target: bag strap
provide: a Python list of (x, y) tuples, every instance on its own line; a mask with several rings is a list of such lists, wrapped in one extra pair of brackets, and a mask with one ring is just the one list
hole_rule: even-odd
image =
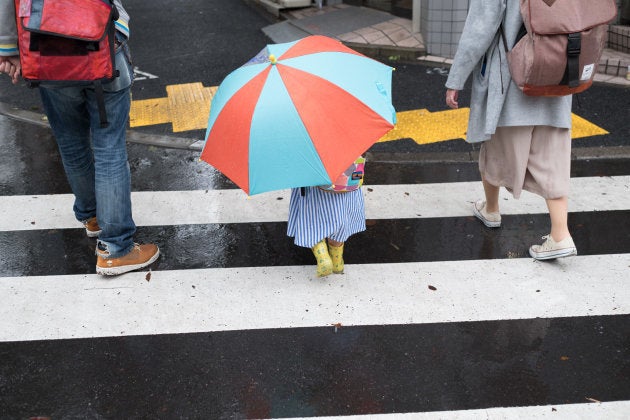
[(507, 43), (505, 33), (504, 27), (502, 22), (501, 21), (499, 28), (500, 37), (502, 38), (502, 42), (506, 53), (509, 52)]
[(579, 63), (579, 58), (581, 51), (581, 33), (571, 33), (567, 35), (568, 39), (567, 46), (567, 65), (565, 73), (566, 81), (569, 87), (575, 87), (579, 86), (579, 72), (580, 68)]
[(99, 113), (100, 125), (101, 128), (106, 128), (109, 124), (107, 120), (107, 116), (106, 112), (104, 94), (102, 83), (99, 79), (98, 81), (94, 81), (95, 95), (97, 103)]
[(114, 0), (110, 0), (110, 1), (112, 8), (112, 19), (113, 21), (117, 21), (120, 17), (120, 14), (114, 2)]
[[(499, 32), (502, 39), (503, 46), (506, 53), (509, 52), (509, 47), (508, 49), (507, 41), (503, 24), (502, 22), (499, 27)], [(525, 24), (526, 23), (523, 23), (520, 28), (518, 32), (515, 40), (515, 44), (525, 36), (527, 35), (527, 30)]]

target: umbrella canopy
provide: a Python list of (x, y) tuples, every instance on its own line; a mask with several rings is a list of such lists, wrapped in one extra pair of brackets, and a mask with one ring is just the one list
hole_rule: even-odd
[(396, 116), (391, 101), (391, 82), (392, 68), (352, 50), (336, 40), (322, 36), (310, 36), (294, 42), (269, 45), (246, 64), (229, 74), (220, 85), (212, 101), (205, 143), (201, 158), (223, 173), (248, 194), (252, 195), (268, 191), (304, 186), (329, 185), (360, 155), (394, 126)]

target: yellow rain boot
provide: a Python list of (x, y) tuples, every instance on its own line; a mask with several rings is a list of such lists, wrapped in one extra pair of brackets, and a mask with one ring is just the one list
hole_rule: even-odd
[(326, 276), (332, 273), (333, 269), (333, 263), (329, 254), (327, 246), (325, 240), (323, 240), (318, 243), (312, 248), (313, 253), (317, 261), (317, 276), (322, 277)]
[(340, 246), (335, 246), (329, 243), (328, 246), (329, 254), (332, 260), (332, 269), (333, 273), (340, 274), (344, 273), (344, 267), (343, 252), (344, 246), (343, 242)]

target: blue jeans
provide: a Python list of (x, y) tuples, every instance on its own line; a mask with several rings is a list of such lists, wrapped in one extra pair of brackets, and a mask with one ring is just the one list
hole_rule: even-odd
[(132, 217), (130, 172), (126, 146), (126, 131), (130, 105), (130, 91), (133, 75), (127, 46), (123, 45), (116, 53), (116, 66), (121, 75), (113, 81), (104, 85), (105, 105), (109, 125), (101, 129), (97, 102), (93, 88), (81, 86), (62, 87), (41, 84), (39, 88), (45, 111), (56, 139), (67, 178), (75, 197), (73, 209), (77, 220), (84, 222), (95, 215), (102, 231), (97, 239), (96, 254), (106, 258), (117, 258), (126, 254), (132, 249), (136, 227)]

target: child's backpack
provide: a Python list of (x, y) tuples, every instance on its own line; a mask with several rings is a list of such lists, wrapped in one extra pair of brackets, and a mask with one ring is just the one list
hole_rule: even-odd
[(362, 157), (359, 157), (338, 177), (332, 185), (328, 186), (320, 186), (320, 188), (327, 191), (342, 192), (350, 192), (358, 189), (363, 185), (364, 169), (366, 159)]
[(101, 126), (107, 126), (102, 85), (115, 79), (118, 75), (115, 65), (115, 22), (119, 16), (112, 0), (15, 0), (18, 34), (18, 42), (23, 77), (32, 88), (43, 82), (62, 86), (85, 85), (94, 87), (99, 107)]
[(562, 96), (582, 92), (591, 86), (607, 38), (608, 23), (614, 19), (617, 13), (615, 0), (520, 0), (520, 9), (524, 24), (513, 48), (509, 52), (502, 25), (500, 29), (508, 59), (512, 79), (525, 94), (533, 96)]

